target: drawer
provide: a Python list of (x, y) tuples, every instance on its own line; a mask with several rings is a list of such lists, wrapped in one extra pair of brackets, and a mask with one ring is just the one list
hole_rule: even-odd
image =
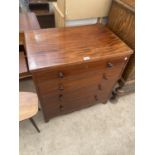
[(63, 91), (51, 91), (51, 93), (45, 94), (41, 96), (42, 101), (41, 104), (43, 108), (44, 111), (45, 109), (45, 118), (49, 118), (60, 114), (61, 113), (65, 113), (80, 109), (86, 107), (90, 106), (96, 103), (100, 103), (105, 101), (109, 95), (112, 87), (112, 83), (110, 82), (102, 82), (98, 84), (94, 84), (92, 81), (92, 84), (81, 87), (79, 87), (75, 89), (66, 89)]
[(124, 63), (126, 63), (125, 57), (121, 57), (119, 58), (111, 58), (100, 61), (94, 62), (89, 62), (76, 65), (63, 67), (57, 67), (53, 69), (48, 69), (43, 71), (39, 71), (35, 73), (34, 74), (36, 78), (37, 82), (41, 83), (44, 82), (49, 81), (54, 79), (67, 80), (65, 79), (75, 78), (73, 79), (79, 78), (83, 76), (85, 76), (89, 77), (89, 74), (94, 73), (94, 74), (98, 74), (100, 72), (106, 72), (108, 71), (109, 76), (114, 76), (118, 75), (119, 71), (120, 70), (121, 70), (124, 65)]
[[(60, 103), (64, 108), (68, 109), (72, 109), (84, 106), (85, 105), (89, 105), (101, 102), (108, 96), (107, 91), (102, 90), (98, 89), (100, 88), (96, 85), (92, 86), (89, 86), (77, 89), (78, 90), (69, 91), (71, 92), (67, 92), (63, 91), (65, 92), (59, 94), (60, 96)], [(106, 89), (110, 90), (109, 88)], [(105, 95), (100, 95), (103, 94)]]
[[(53, 93), (53, 92), (61, 90), (70, 91), (78, 89), (82, 87), (88, 86), (91, 85), (97, 85), (101, 82), (110, 83), (116, 82), (118, 79), (123, 68), (123, 64), (124, 65), (119, 59), (117, 60), (111, 60), (108, 62), (112, 62), (110, 67), (105, 67), (105, 69), (101, 69), (103, 68), (103, 61), (102, 64), (98, 65), (96, 65), (100, 67), (91, 69), (89, 65), (88, 69), (89, 71), (84, 72), (82, 69), (78, 68), (77, 72), (75, 72), (75, 70), (68, 71), (70, 70), (64, 70), (67, 72), (65, 72), (67, 76), (64, 76), (64, 78), (55, 78), (53, 77), (57, 74), (56, 73), (55, 71), (50, 71), (48, 75), (46, 71), (45, 73), (45, 76), (39, 76), (35, 79), (37, 79), (37, 85), (42, 95), (47, 94)], [(76, 73), (78, 72), (79, 74)]]
[(97, 103), (100, 103), (106, 100), (107, 94), (104, 95), (105, 97), (103, 98), (103, 94), (101, 97), (101, 95), (98, 91), (86, 92), (86, 90), (84, 94), (84, 92), (81, 92), (81, 94), (79, 96), (74, 94), (64, 95), (64, 99), (63, 97), (61, 104), (60, 102), (60, 110), (62, 113), (65, 112), (69, 112), (80, 109), (86, 107), (93, 105)]
[(93, 73), (92, 74), (89, 78), (85, 76), (83, 77), (78, 78), (79, 76), (78, 77), (74, 79), (75, 78), (63, 80), (52, 80), (41, 83), (38, 83), (38, 88), (40, 92), (42, 95), (46, 95), (51, 94), (57, 92), (66, 92), (68, 93), (73, 91), (77, 91), (81, 88), (84, 88), (89, 86), (91, 87), (96, 86), (97, 88), (98, 82), (99, 84), (102, 80), (102, 74), (100, 73), (94, 76)]
[(112, 87), (114, 83), (118, 80), (118, 78), (114, 76), (115, 77), (107, 75), (104, 73), (97, 73), (99, 74), (94, 76), (93, 73), (91, 76), (87, 77), (73, 79), (59, 80), (53, 80), (47, 81), (43, 83), (38, 83), (38, 86), (37, 84), (40, 93), (44, 96), (44, 95), (48, 95), (62, 92), (69, 93), (76, 91), (78, 91), (82, 88), (83, 89), (85, 89), (85, 87), (90, 87), (90, 88), (95, 86), (97, 89), (99, 85), (102, 84), (102, 86), (104, 89), (108, 89)]

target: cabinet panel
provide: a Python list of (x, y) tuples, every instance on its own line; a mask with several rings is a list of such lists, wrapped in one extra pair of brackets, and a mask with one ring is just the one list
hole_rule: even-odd
[[(134, 4), (134, 0), (116, 0), (114, 1), (113, 1), (109, 14), (108, 27), (116, 34), (130, 47), (134, 50), (135, 48), (135, 17)], [(129, 81), (131, 81), (135, 79), (135, 56), (134, 54), (132, 55), (123, 75), (124, 80)]]

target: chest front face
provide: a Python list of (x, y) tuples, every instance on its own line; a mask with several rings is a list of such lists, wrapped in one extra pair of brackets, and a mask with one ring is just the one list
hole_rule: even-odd
[(49, 120), (49, 118), (62, 114), (70, 112), (84, 108), (97, 103), (102, 103), (106, 102), (111, 94), (112, 89), (116, 83), (120, 76), (129, 57), (117, 57), (95, 62), (87, 63), (65, 67), (61, 67), (53, 69), (49, 69), (42, 71), (35, 72), (32, 74), (34, 80), (37, 87), (38, 95), (39, 93), (41, 103), (44, 113), (45, 120)]

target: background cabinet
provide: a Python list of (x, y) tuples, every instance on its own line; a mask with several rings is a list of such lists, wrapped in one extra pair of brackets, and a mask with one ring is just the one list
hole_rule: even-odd
[[(130, 47), (134, 50), (135, 48), (135, 19), (134, 0), (114, 0), (112, 3), (108, 18), (108, 27), (116, 34)], [(117, 93), (120, 95), (135, 91), (134, 90), (135, 78), (135, 54), (133, 54), (130, 59), (128, 64), (123, 74), (119, 84), (120, 84), (119, 89), (117, 89)]]

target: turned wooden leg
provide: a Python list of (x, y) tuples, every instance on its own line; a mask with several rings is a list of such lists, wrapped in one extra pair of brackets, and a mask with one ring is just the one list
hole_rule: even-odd
[(29, 118), (29, 119), (37, 131), (40, 133), (40, 131), (35, 122), (32, 118)]
[(125, 81), (121, 78), (118, 82), (119, 86), (115, 89), (116, 93), (119, 94), (117, 92), (122, 89), (122, 88), (125, 84)]
[(114, 88), (114, 90), (112, 92), (111, 98), (110, 99), (111, 103), (117, 103), (119, 95), (118, 96), (119, 89), (120, 91), (125, 84), (124, 80), (122, 78), (118, 80), (118, 86)]
[(118, 99), (117, 93), (114, 91), (113, 90), (111, 97), (110, 98), (110, 102), (113, 103), (117, 103)]

